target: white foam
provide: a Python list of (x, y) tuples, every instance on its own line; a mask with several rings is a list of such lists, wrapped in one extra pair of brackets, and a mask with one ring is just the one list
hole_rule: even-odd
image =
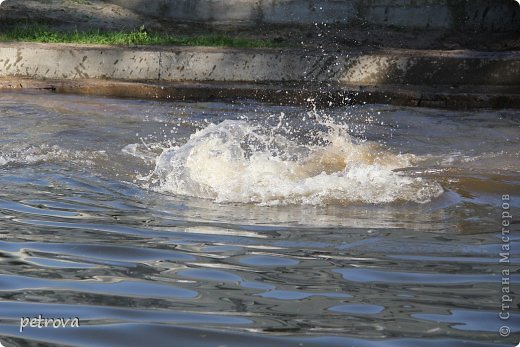
[(427, 202), (444, 192), (440, 184), (417, 177), (409, 177), (393, 170), (413, 166), (414, 156), (393, 154), (375, 143), (353, 139), (342, 127), (327, 124), (329, 130), (321, 134), (322, 144), (300, 144), (280, 134), (269, 133), (244, 121), (227, 120), (217, 125), (211, 125), (196, 133), (182, 146), (164, 150), (157, 159), (153, 176), (158, 178), (157, 190), (170, 193), (212, 199), (218, 202), (254, 203), (267, 205), (284, 204), (330, 204), (358, 202), (369, 203), (384, 203), (399, 201)]
[(56, 145), (49, 146), (49, 145), (44, 144), (42, 145), (22, 147), (16, 146), (3, 153), (0, 154), (0, 167), (8, 164), (21, 165), (29, 165), (47, 162), (63, 161), (67, 161), (92, 165), (92, 159), (98, 157), (105, 157), (106, 153), (102, 151), (91, 152), (87, 151), (77, 151), (64, 149)]

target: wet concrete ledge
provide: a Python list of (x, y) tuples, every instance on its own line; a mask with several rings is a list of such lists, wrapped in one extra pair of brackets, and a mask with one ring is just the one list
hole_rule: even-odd
[(410, 85), (363, 86), (304, 83), (279, 83), (275, 84), (253, 83), (208, 82), (204, 83), (182, 82), (175, 83), (167, 82), (142, 82), (112, 81), (91, 79), (69, 80), (41, 80), (21, 78), (5, 78), (0, 78), (0, 89), (4, 92), (29, 92), (33, 91), (98, 96), (166, 100), (208, 100), (233, 100), (248, 99), (284, 105), (300, 105), (326, 107), (357, 104), (376, 103), (416, 107), (426, 107), (465, 110), (487, 108), (491, 109), (520, 108), (520, 87), (502, 86), (468, 86), (457, 88), (441, 85), (433, 87)]
[(242, 49), (179, 47), (126, 47), (42, 44), (0, 43), (0, 88), (45, 88), (55, 91), (117, 96), (170, 99), (211, 98), (252, 98), (267, 101), (289, 103), (306, 103), (309, 98), (327, 104), (367, 102), (380, 102), (404, 105), (461, 108), (487, 107), (498, 108), (520, 107), (520, 52), (428, 51), (398, 50), (376, 50), (333, 52), (278, 49)]

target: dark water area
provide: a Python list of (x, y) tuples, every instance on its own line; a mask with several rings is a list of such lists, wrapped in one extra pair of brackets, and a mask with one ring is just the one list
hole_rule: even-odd
[[(221, 102), (162, 102), (26, 93), (0, 94), (0, 342), (5, 346), (514, 346), (520, 341), (518, 208), (520, 204), (520, 118), (517, 110), (460, 112), (379, 105), (349, 106), (318, 110), (245, 101)], [(78, 319), (79, 327), (22, 327), (22, 320), (40, 317), (51, 319)]]

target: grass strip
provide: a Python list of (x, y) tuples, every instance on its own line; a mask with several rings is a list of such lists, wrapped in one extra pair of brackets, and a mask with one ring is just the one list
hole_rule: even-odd
[(251, 39), (236, 37), (225, 34), (213, 34), (193, 36), (181, 36), (159, 33), (150, 33), (143, 29), (128, 31), (102, 31), (101, 30), (62, 32), (41, 26), (23, 26), (5, 30), (0, 33), (0, 41), (36, 42), (43, 43), (63, 43), (86, 44), (113, 45), (123, 45), (127, 46), (138, 45), (171, 45), (194, 46), (226, 47), (243, 48), (271, 48), (280, 46), (270, 40), (256, 39)]

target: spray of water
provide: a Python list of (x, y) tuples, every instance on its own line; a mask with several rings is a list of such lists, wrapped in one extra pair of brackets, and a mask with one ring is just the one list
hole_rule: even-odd
[(241, 120), (226, 120), (218, 124), (211, 124), (193, 134), (183, 146), (166, 148), (156, 159), (156, 165), (151, 177), (154, 181), (154, 189), (162, 192), (211, 199), (218, 202), (234, 202), (267, 205), (290, 204), (315, 204), (387, 203), (397, 201), (427, 202), (441, 194), (443, 190), (439, 184), (417, 177), (410, 177), (395, 170), (413, 166), (416, 159), (413, 155), (394, 154), (377, 143), (361, 139), (351, 135), (347, 125), (338, 123), (314, 113), (308, 113), (307, 120), (299, 120), (300, 127), (293, 127), (283, 113), (278, 118), (277, 124), (270, 125)]

